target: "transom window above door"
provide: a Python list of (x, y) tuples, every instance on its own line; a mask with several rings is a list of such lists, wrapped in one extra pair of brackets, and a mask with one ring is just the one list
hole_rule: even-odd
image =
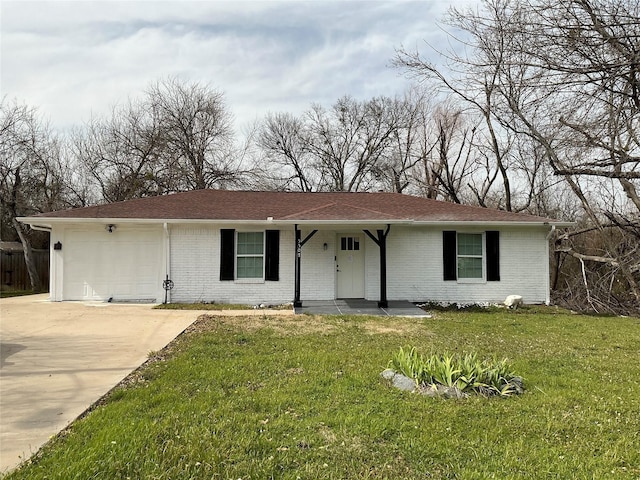
[(348, 237), (341, 237), (340, 242), (340, 249), (343, 251), (356, 251), (360, 250), (360, 241), (359, 237), (346, 236)]

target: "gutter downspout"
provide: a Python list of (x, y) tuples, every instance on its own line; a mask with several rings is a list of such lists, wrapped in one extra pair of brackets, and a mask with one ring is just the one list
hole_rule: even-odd
[(167, 286), (172, 285), (170, 278), (170, 258), (171, 250), (170, 233), (168, 227), (168, 223), (164, 221), (163, 226), (165, 237), (165, 279), (163, 283), (163, 289), (165, 293), (166, 303), (170, 303), (170, 290)]

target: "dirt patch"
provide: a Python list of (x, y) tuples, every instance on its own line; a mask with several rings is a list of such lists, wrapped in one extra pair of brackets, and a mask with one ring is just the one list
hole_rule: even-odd
[[(287, 336), (293, 336), (313, 334), (332, 334), (345, 326), (337, 319), (338, 325), (329, 317), (311, 315), (289, 316), (246, 316), (224, 317), (203, 314), (184, 332), (188, 334), (200, 333), (226, 327), (236, 328), (251, 333), (264, 329), (268, 329), (278, 335)], [(427, 331), (420, 319), (375, 317), (370, 320), (359, 321), (354, 324), (370, 335), (407, 335), (416, 334), (432, 336), (432, 332)]]
[(331, 333), (336, 331), (336, 327), (333, 325), (324, 321), (322, 317), (305, 315), (306, 316), (250, 316), (222, 317), (203, 314), (184, 332), (188, 334), (209, 331), (225, 326), (229, 326), (241, 329), (248, 332), (253, 332), (264, 329), (268, 329), (279, 335), (287, 335), (326, 334)]
[(327, 426), (323, 423), (320, 423), (319, 432), (320, 436), (323, 438), (326, 443), (331, 444), (335, 443), (337, 439), (337, 437), (335, 433)]
[(379, 319), (366, 321), (362, 325), (363, 329), (370, 334), (395, 335), (406, 335), (418, 333), (428, 336), (433, 336), (433, 333), (425, 330), (424, 324), (419, 319), (396, 319), (388, 320), (382, 316), (383, 322)]

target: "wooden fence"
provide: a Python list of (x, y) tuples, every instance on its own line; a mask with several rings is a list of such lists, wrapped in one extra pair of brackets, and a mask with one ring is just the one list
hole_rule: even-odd
[[(22, 251), (0, 251), (0, 285), (3, 290), (31, 290), (31, 285), (28, 272)], [(48, 290), (49, 284), (49, 250), (33, 250), (34, 257), (41, 284), (42, 291)]]

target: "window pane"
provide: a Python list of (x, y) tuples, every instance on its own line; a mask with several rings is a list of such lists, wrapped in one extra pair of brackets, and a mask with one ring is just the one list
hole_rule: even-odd
[(466, 257), (458, 257), (458, 278), (482, 278), (482, 258)]
[(347, 249), (347, 241), (346, 237), (341, 237), (341, 249), (342, 251), (346, 251)]
[(238, 232), (237, 237), (237, 251), (238, 255), (255, 254), (262, 255), (264, 245), (263, 238), (263, 232)]
[(263, 259), (262, 255), (257, 257), (238, 257), (237, 262), (237, 278), (263, 278)]
[(473, 255), (482, 256), (482, 234), (466, 234), (460, 233), (457, 238), (458, 240), (458, 255)]
[(355, 237), (354, 238), (354, 250), (358, 251), (360, 250), (359, 245), (359, 238)]

